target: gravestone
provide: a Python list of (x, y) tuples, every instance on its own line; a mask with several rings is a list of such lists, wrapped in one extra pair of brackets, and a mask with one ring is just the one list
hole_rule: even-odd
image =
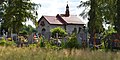
[(80, 35), (81, 34), (77, 34), (77, 40), (81, 47), (82, 43), (82, 39)]
[(17, 42), (18, 36), (17, 38), (17, 34), (11, 34), (12, 39), (16, 42)]
[(29, 44), (33, 43), (33, 39), (34, 33), (32, 33), (32, 34), (28, 36), (28, 43), (31, 43)]
[(44, 36), (46, 40), (50, 40), (52, 34), (50, 33), (52, 32), (46, 32), (45, 35), (42, 36)]

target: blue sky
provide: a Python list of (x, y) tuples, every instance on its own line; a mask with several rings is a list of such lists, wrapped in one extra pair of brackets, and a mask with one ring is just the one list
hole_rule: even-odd
[[(55, 16), (57, 14), (64, 14), (65, 12), (66, 7), (67, 3), (67, 1), (68, 1), (69, 8), (70, 10), (70, 14), (73, 15), (79, 15), (81, 13), (84, 8), (77, 8), (77, 7), (80, 3), (80, 1), (87, 1), (87, 0), (32, 0), (32, 2), (39, 4), (41, 4), (41, 8), (40, 6), (37, 11), (38, 11), (38, 19), (43, 15)], [(28, 21), (27, 25), (29, 23), (31, 25), (33, 25), (32, 22)], [(85, 22), (87, 21), (85, 20), (84, 20)], [(80, 17), (81, 16), (79, 16), (79, 17)], [(82, 19), (82, 18), (81, 17), (81, 19)]]

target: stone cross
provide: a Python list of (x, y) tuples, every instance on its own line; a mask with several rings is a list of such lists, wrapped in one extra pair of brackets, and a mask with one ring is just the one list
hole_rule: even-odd
[(4, 36), (5, 34), (5, 30), (3, 28), (2, 32)]

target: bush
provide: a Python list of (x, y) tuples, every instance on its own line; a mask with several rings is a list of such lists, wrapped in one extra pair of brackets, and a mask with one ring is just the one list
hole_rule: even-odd
[(16, 44), (13, 40), (11, 41), (6, 41), (6, 46), (15, 46)]
[(20, 34), (27, 35), (29, 33), (25, 30), (23, 30), (18, 33)]
[(32, 47), (37, 47), (37, 44), (29, 44), (29, 47), (34, 48)]
[(68, 41), (64, 44), (65, 46), (63, 47), (70, 48), (80, 48), (80, 44), (78, 43), (77, 38), (75, 35), (76, 34), (72, 34), (68, 39)]
[(61, 37), (66, 35), (67, 34), (64, 29), (61, 28), (61, 27), (57, 27), (55, 28), (50, 30), (52, 34), (52, 37), (56, 36), (56, 33), (58, 33), (58, 36)]
[(16, 43), (12, 40), (10, 40), (8, 41), (3, 38), (2, 39), (1, 41), (0, 39), (0, 46), (15, 46)]
[(6, 42), (6, 41), (2, 36), (2, 39), (0, 41), (0, 46), (5, 46)]

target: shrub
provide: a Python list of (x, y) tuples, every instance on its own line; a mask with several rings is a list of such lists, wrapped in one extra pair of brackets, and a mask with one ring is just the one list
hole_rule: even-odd
[(57, 32), (59, 37), (64, 36), (67, 34), (64, 29), (61, 28), (61, 27), (57, 27), (55, 28), (50, 30), (52, 34), (52, 37), (56, 36), (56, 34)]
[(16, 43), (12, 40), (8, 40), (8, 41), (3, 38), (2, 39), (1, 41), (0, 39), (0, 46), (15, 46)]
[(18, 33), (20, 34), (27, 35), (29, 33), (25, 30), (23, 30)]
[(77, 38), (75, 35), (76, 34), (72, 34), (68, 39), (69, 40), (65, 43), (65, 47), (68, 48), (80, 48), (80, 44), (78, 43)]
[(6, 41), (2, 36), (2, 39), (0, 41), (0, 46), (5, 46), (6, 42)]
[(37, 44), (29, 44), (29, 47), (34, 48), (32, 47), (37, 47)]
[(44, 41), (44, 47), (48, 49), (60, 50), (62, 48), (58, 46), (59, 45), (54, 44), (53, 40), (49, 41)]
[(15, 46), (16, 44), (13, 40), (11, 41), (6, 41), (6, 46)]

